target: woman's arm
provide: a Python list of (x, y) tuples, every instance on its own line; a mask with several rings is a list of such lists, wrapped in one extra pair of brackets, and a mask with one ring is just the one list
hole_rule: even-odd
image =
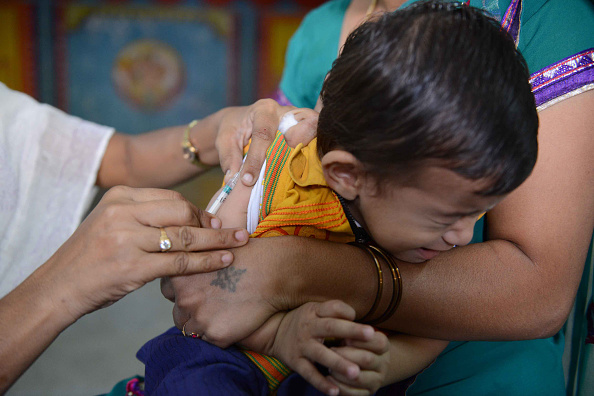
[[(182, 125), (135, 136), (116, 133), (110, 140), (98, 173), (97, 185), (107, 188), (117, 185), (126, 185), (136, 187), (168, 187), (182, 182), (205, 171), (208, 168), (200, 168), (183, 158), (182, 147), (183, 135), (188, 126)], [(243, 148), (247, 145), (251, 136), (256, 136), (252, 147), (257, 153), (265, 153), (277, 129), (280, 117), (293, 108), (280, 106), (274, 100), (264, 99), (249, 106), (237, 107), (227, 107), (199, 121), (190, 131), (190, 141), (197, 150), (201, 162), (210, 166), (220, 165), (224, 173), (234, 174), (239, 170), (242, 163)], [(243, 173), (257, 174), (265, 157), (250, 158)], [(245, 185), (251, 185), (255, 180), (251, 179)]]
[[(116, 187), (106, 193), (102, 200), (75, 232), (49, 260), (35, 271), (20, 285), (0, 301), (0, 394), (4, 393), (64, 329), (86, 314), (113, 303), (150, 281), (159, 277), (180, 275), (217, 270), (228, 266), (233, 258), (229, 252), (220, 250), (243, 245), (247, 242), (247, 231), (235, 229), (218, 230), (210, 229), (213, 217), (200, 211), (175, 192), (163, 190)], [(164, 227), (172, 245), (168, 252), (159, 252), (160, 227)], [(206, 249), (211, 251), (194, 253)]]
[[(592, 137), (594, 121), (594, 92), (587, 92), (552, 106), (540, 113), (539, 158), (531, 177), (487, 216), (489, 241), (451, 250), (424, 264), (399, 263), (403, 281), (403, 297), (396, 314), (381, 327), (426, 337), (454, 340), (498, 340), (546, 337), (556, 333), (564, 322), (573, 303), (594, 225), (594, 141)], [(177, 279), (163, 288), (165, 295), (175, 299), (178, 318), (190, 317), (221, 346), (247, 337), (275, 311), (291, 309), (309, 301), (342, 300), (356, 309), (357, 317), (362, 317), (372, 304), (376, 290), (374, 269), (365, 253), (354, 247), (302, 238), (286, 237), (268, 241), (252, 241), (245, 247), (236, 251), (235, 267), (244, 270), (233, 294), (209, 285), (209, 275)], [(199, 287), (203, 296), (191, 295)], [(205, 299), (206, 294), (218, 297)]]
[[(183, 125), (163, 129), (139, 135), (128, 135), (115, 132), (110, 140), (103, 158), (97, 178), (97, 185), (107, 188), (117, 185), (126, 185), (136, 187), (169, 187), (180, 183), (205, 171), (208, 167), (199, 167), (191, 163), (183, 157), (182, 148), (182, 143), (187, 125)], [(190, 141), (197, 149), (201, 163), (214, 166), (218, 164), (218, 154), (215, 147), (215, 143), (219, 126), (224, 115), (233, 111), (241, 112), (243, 108), (228, 108), (219, 111), (199, 121), (197, 125), (190, 129)]]

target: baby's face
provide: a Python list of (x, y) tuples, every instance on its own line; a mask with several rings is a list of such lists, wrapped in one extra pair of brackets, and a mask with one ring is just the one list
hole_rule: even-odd
[(472, 240), (474, 224), (481, 214), (487, 211), (501, 200), (504, 196), (482, 196), (475, 193), (485, 188), (485, 180), (472, 181), (464, 178), (452, 171), (439, 167), (426, 167), (418, 171), (413, 181), (406, 184), (393, 184), (385, 186), (378, 192), (368, 189), (369, 193), (360, 194), (356, 209), (367, 230), (377, 243), (399, 259), (407, 262), (418, 263), (434, 258), (440, 253), (451, 249), (455, 245), (459, 246), (468, 244)]

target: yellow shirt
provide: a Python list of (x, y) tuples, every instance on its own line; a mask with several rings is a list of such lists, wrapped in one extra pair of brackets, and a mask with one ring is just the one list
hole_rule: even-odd
[(289, 148), (279, 133), (267, 154), (267, 167), (265, 171), (263, 196), (260, 214), (260, 221), (252, 237), (267, 237), (287, 235), (296, 235), (346, 243), (354, 240), (353, 232), (336, 194), (329, 188), (324, 178), (320, 161), (317, 154), (317, 142), (315, 138), (307, 147), (301, 144), (294, 149)]

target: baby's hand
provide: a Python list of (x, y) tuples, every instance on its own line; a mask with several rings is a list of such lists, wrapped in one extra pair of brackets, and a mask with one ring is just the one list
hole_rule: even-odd
[(337, 381), (333, 382), (321, 374), (313, 364), (317, 363), (328, 368), (333, 374), (337, 374), (346, 383), (352, 383), (359, 375), (360, 371), (357, 365), (344, 356), (353, 354), (345, 351), (334, 351), (323, 344), (324, 338), (333, 338), (348, 339), (352, 342), (358, 342), (366, 345), (374, 340), (374, 330), (371, 326), (354, 323), (355, 313), (354, 309), (342, 301), (335, 300), (322, 303), (307, 303), (285, 315), (281, 323), (272, 347), (272, 355), (278, 358), (302, 376), (317, 389), (327, 394), (337, 395), (341, 386), (346, 386)]
[(381, 387), (385, 385), (390, 365), (390, 350), (388, 337), (380, 331), (375, 331), (372, 338), (367, 341), (363, 341), (352, 339), (346, 339), (343, 346), (333, 348), (334, 351), (345, 359), (358, 365), (360, 369), (360, 374), (356, 377), (348, 377), (337, 371), (331, 371), (331, 379), (339, 388), (340, 395), (358, 395), (373, 394)]
[(316, 136), (317, 130), (317, 125), (319, 113), (314, 110), (306, 108), (299, 108), (285, 113), (280, 122), (279, 126), (279, 130), (284, 136), (285, 140), (290, 147), (295, 148), (300, 143), (306, 145)]

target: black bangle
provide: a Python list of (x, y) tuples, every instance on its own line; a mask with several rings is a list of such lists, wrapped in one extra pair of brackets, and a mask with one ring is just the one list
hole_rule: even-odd
[(396, 263), (389, 253), (387, 253), (382, 249), (376, 246), (370, 245), (369, 248), (373, 251), (377, 252), (386, 262), (391, 270), (393, 285), (392, 297), (389, 305), (385, 312), (378, 318), (368, 322), (368, 324), (375, 325), (383, 322), (389, 318), (394, 314), (400, 303), (402, 296), (402, 278), (398, 267)]
[(364, 322), (373, 316), (378, 307), (380, 303), (383, 290), (383, 274), (380, 263), (378, 259), (373, 250), (370, 249), (370, 246), (357, 242), (353, 242), (349, 244), (359, 247), (368, 251), (374, 261), (377, 269), (378, 279), (378, 285), (376, 297), (372, 306), (368, 312), (364, 316), (357, 321), (359, 322)]

